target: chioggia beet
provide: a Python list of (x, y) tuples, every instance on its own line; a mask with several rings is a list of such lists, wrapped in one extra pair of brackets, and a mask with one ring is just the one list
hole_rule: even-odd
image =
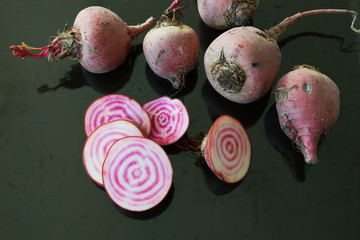
[(221, 34), (210, 44), (205, 53), (204, 58), (204, 64), (206, 75), (210, 83), (219, 94), (232, 101), (239, 103), (251, 103), (261, 98), (272, 88), (278, 73), (281, 62), (281, 55), (279, 47), (277, 43), (278, 38), (286, 29), (290, 25), (296, 20), (305, 16), (326, 13), (345, 13), (350, 14), (354, 17), (350, 28), (359, 34), (360, 30), (354, 28), (354, 24), (357, 14), (356, 12), (350, 10), (334, 9), (320, 9), (318, 10), (312, 10), (296, 14), (285, 19), (277, 25), (265, 31), (259, 29), (251, 26), (235, 27)]
[(257, 8), (260, 0), (198, 0), (197, 3), (199, 15), (206, 25), (212, 28), (220, 30), (227, 29), (234, 27), (242, 26), (247, 25), (251, 25)]
[(183, 150), (189, 151), (195, 153), (198, 157), (201, 156), (205, 161), (207, 165), (215, 175), (221, 180), (227, 183), (235, 183), (239, 182), (245, 178), (250, 168), (252, 152), (252, 148), (250, 139), (246, 129), (245, 129), (240, 121), (233, 117), (225, 114), (218, 117), (213, 124), (208, 132), (205, 136), (200, 135), (196, 137), (190, 137), (192, 138), (185, 137), (175, 144), (176, 146)]
[(181, 0), (175, 0), (168, 9), (166, 9), (164, 13), (158, 21), (156, 26), (147, 33), (143, 41), (143, 47), (144, 55), (149, 66), (155, 74), (162, 78), (169, 80), (174, 88), (178, 89), (184, 86), (185, 82), (185, 76), (195, 68), (197, 64), (200, 52), (200, 41), (195, 31), (190, 27), (180, 22), (181, 12), (186, 6), (182, 7), (177, 7)]
[[(110, 10), (99, 6), (91, 6), (80, 11), (76, 17), (73, 25), (70, 29), (60, 33), (48, 46), (38, 48), (34, 48), (22, 43), (22, 45), (14, 45), (10, 47), (13, 51), (13, 54), (18, 57), (23, 58), (27, 56), (36, 58), (47, 57), (49, 61), (57, 59), (62, 59), (67, 57), (71, 59), (77, 59), (84, 68), (90, 72), (95, 73), (102, 73), (109, 72), (113, 70), (124, 63), (128, 55), (131, 45), (132, 40), (153, 25), (155, 19), (151, 16), (145, 23), (135, 26), (129, 26), (116, 14)], [(42, 51), (38, 54), (33, 54), (28, 50), (35, 50)]]
[(298, 66), (298, 67), (281, 77), (275, 88), (276, 98), (276, 107), (281, 128), (286, 135), (295, 143), (304, 156), (305, 162), (312, 164), (318, 163), (317, 150), (317, 146), (320, 139), (336, 122), (339, 114), (340, 101), (339, 90), (336, 84), (328, 77), (317, 70), (313, 67), (307, 65)]
[(135, 136), (130, 136), (119, 139), (111, 145), (103, 164), (102, 171), (103, 184), (106, 192), (113, 202), (120, 207), (129, 211), (138, 212), (146, 211), (158, 205), (167, 195), (171, 188), (173, 180), (173, 170), (171, 162), (167, 154), (162, 147), (153, 141), (147, 138)]
[(176, 98), (172, 99), (168, 96), (164, 96), (150, 101), (142, 105), (143, 109), (148, 113), (151, 123), (151, 129), (149, 134), (149, 138), (154, 141), (158, 144), (162, 146), (169, 145), (174, 143), (180, 139), (186, 132), (189, 126), (189, 117), (188, 112), (184, 104), (181, 100)]

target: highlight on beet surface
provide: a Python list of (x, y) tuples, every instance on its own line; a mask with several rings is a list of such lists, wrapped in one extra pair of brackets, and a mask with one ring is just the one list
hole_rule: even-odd
[(107, 153), (112, 144), (116, 141), (124, 137), (131, 136), (138, 136), (143, 137), (142, 131), (132, 122), (128, 120), (122, 119), (118, 119), (101, 125), (94, 130), (87, 139), (84, 146), (83, 153), (83, 163), (86, 170), (89, 176), (94, 182), (100, 186), (103, 186), (102, 175), (102, 166), (105, 159)]
[(116, 141), (110, 148), (104, 162), (102, 172), (104, 186), (107, 193), (114, 203), (120, 207), (129, 211), (139, 212), (148, 210), (158, 205), (166, 196), (171, 188), (173, 177), (173, 171), (171, 163), (165, 151), (156, 143), (148, 138), (138, 137), (125, 137)]
[(189, 124), (189, 116), (186, 108), (182, 101), (178, 99), (172, 99), (166, 95), (143, 104), (143, 108), (149, 115), (151, 123), (151, 129), (149, 137), (160, 145), (168, 145), (174, 143), (180, 139), (184, 135), (188, 128)]
[(97, 99), (90, 105), (86, 111), (84, 119), (85, 125), (85, 131), (87, 136), (99, 126), (107, 122), (117, 119), (127, 119), (133, 121), (142, 129), (147, 136), (150, 132), (151, 125), (149, 117), (147, 113), (137, 101), (126, 96), (121, 94), (110, 94), (104, 96)]

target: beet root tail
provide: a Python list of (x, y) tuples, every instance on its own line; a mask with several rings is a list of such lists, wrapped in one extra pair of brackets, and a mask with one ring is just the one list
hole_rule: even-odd
[(303, 12), (300, 12), (293, 15), (284, 19), (283, 21), (267, 30), (268, 35), (272, 37), (273, 39), (277, 40), (282, 33), (295, 21), (303, 17), (312, 15), (323, 14), (338, 14), (340, 13), (351, 14), (353, 19), (352, 18), (351, 28), (354, 32), (359, 33), (360, 33), (360, 29), (355, 28), (354, 25), (355, 22), (357, 17), (357, 12), (351, 10), (343, 9), (314, 9), (316, 10), (311, 10)]
[(312, 136), (301, 136), (301, 143), (298, 143), (300, 149), (304, 157), (305, 162), (309, 164), (317, 164), (318, 162), (317, 151), (317, 147), (318, 141), (315, 141), (314, 137)]

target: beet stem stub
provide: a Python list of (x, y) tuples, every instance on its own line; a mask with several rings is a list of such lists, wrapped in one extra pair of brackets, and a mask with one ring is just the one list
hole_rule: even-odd
[(255, 0), (246, 0), (242, 1), (238, 0), (232, 0), (223, 15), (226, 23), (228, 27), (232, 27), (239, 26), (248, 25), (252, 22), (256, 11), (257, 5)]
[(240, 91), (244, 84), (246, 79), (246, 75), (241, 66), (225, 58), (224, 49), (222, 48), (219, 59), (213, 63), (213, 65), (211, 68), (211, 73), (214, 80), (219, 86), (223, 90), (229, 93), (236, 93)]
[(137, 37), (152, 26), (155, 22), (156, 21), (155, 18), (151, 17), (150, 17), (143, 23), (139, 24), (135, 26), (127, 26), (127, 27), (131, 34), (133, 38), (135, 38)]

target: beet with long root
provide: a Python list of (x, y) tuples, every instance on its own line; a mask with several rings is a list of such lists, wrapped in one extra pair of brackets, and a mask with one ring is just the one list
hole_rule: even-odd
[(314, 67), (303, 65), (297, 67), (293, 70), (283, 76), (278, 82), (275, 88), (276, 96), (276, 107), (281, 128), (286, 135), (294, 142), (303, 154), (304, 158), (307, 163), (313, 164), (318, 162), (317, 151), (317, 146), (320, 139), (335, 123), (339, 114), (340, 101), (339, 90), (337, 86), (331, 79), (314, 68)]
[(233, 28), (223, 33), (210, 44), (204, 55), (204, 66), (207, 77), (210, 83), (219, 94), (232, 101), (239, 103), (248, 103), (253, 102), (261, 98), (270, 90), (274, 83), (280, 67), (281, 61), (281, 55), (279, 47), (277, 43), (278, 38), (286, 29), (290, 25), (296, 20), (305, 16), (324, 13), (347, 13), (353, 16), (351, 27), (353, 31), (360, 33), (360, 29), (355, 29), (354, 24), (357, 15), (356, 11), (337, 9), (321, 9), (317, 10), (312, 10), (296, 14), (285, 19), (277, 25), (268, 30), (264, 31), (252, 26), (238, 27)]

